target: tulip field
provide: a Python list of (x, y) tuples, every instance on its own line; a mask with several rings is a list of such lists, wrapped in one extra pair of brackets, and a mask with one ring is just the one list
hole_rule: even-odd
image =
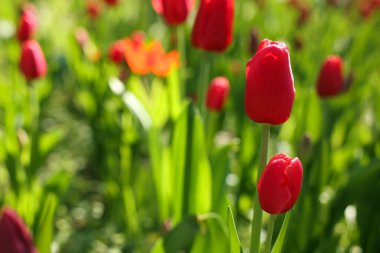
[(380, 253), (380, 0), (194, 0), (0, 0), (0, 253), (306, 253)]

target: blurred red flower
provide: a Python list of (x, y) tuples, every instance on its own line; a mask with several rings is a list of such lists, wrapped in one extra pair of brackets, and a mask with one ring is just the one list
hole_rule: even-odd
[(0, 253), (38, 253), (33, 243), (31, 234), (22, 220), (15, 211), (9, 208), (5, 208), (2, 213), (0, 220)]
[(36, 11), (33, 5), (29, 4), (23, 6), (22, 11), (22, 12), (17, 31), (17, 39), (21, 42), (25, 41), (32, 38), (35, 31), (37, 27), (37, 18)]
[(227, 78), (225, 77), (215, 77), (211, 82), (208, 88), (206, 100), (206, 105), (209, 110), (216, 111), (218, 112), (222, 110), (227, 99), (229, 92), (229, 82)]
[(38, 42), (32, 40), (28, 40), (23, 42), (21, 55), (19, 65), (21, 71), (24, 75), (27, 80), (31, 80), (36, 79), (45, 75), (47, 71), (47, 66), (44, 54)]

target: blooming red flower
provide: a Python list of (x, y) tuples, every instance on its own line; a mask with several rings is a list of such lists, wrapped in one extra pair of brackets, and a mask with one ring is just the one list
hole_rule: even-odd
[(156, 12), (164, 17), (165, 21), (170, 25), (177, 25), (183, 23), (187, 19), (188, 15), (193, 7), (194, 5), (194, 0), (152, 0), (152, 5)]
[(287, 46), (282, 42), (273, 42), (266, 39), (261, 42), (257, 53), (247, 62), (246, 76), (245, 110), (248, 116), (254, 121), (260, 123), (265, 123), (275, 125), (284, 123), (289, 118), (293, 105), (295, 93), (293, 78), (289, 56), (289, 51)]
[(37, 20), (36, 13), (34, 9), (30, 7), (28, 7), (23, 9), (21, 17), (17, 31), (17, 39), (21, 42), (31, 39), (37, 27)]
[(21, 56), (19, 64), (20, 69), (24, 75), (27, 80), (32, 80), (41, 77), (45, 75), (47, 71), (47, 66), (44, 54), (40, 46), (37, 41), (31, 40), (23, 42)]
[(268, 162), (258, 183), (258, 193), (260, 205), (263, 210), (271, 214), (278, 214), (286, 212), (292, 208), (298, 198), (301, 188), (303, 171), (301, 161), (297, 158), (292, 158), (284, 154), (277, 154)]
[(206, 105), (209, 110), (216, 111), (221, 111), (227, 99), (229, 92), (229, 82), (227, 78), (223, 77), (215, 77), (211, 82), (208, 88), (206, 100)]
[(9, 208), (5, 208), (0, 219), (0, 253), (38, 253), (33, 243), (31, 235), (26, 226), (16, 212)]
[(109, 49), (109, 57), (113, 62), (117, 64), (121, 64), (124, 61), (125, 57), (125, 42), (122, 40), (118, 41), (117, 41), (112, 44), (111, 45)]
[(316, 88), (317, 92), (320, 97), (328, 97), (335, 96), (342, 92), (344, 87), (343, 66), (342, 59), (338, 56), (330, 56), (326, 58), (326, 59), (321, 68), (318, 79)]
[(196, 47), (208, 51), (223, 52), (230, 45), (232, 41), (234, 9), (234, 0), (202, 0), (200, 6), (195, 22), (192, 33), (192, 44)]

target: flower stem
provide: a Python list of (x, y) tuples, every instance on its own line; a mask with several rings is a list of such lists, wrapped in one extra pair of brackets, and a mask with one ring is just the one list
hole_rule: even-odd
[[(259, 203), (258, 194), (257, 190), (254, 198), (253, 215), (251, 231), (251, 238), (250, 253), (259, 253), (260, 243), (260, 236), (262, 224), (262, 211)], [(266, 165), (267, 161), (268, 148), (270, 136), (270, 125), (266, 124), (263, 124), (261, 138), (259, 164), (257, 176), (257, 181), (258, 181)]]
[(38, 93), (35, 86), (31, 85), (27, 85), (29, 86), (30, 94), (30, 102), (31, 118), (31, 122), (30, 133), (31, 139), (30, 160), (29, 167), (27, 172), (28, 176), (28, 180), (30, 184), (37, 170), (38, 166), (39, 156), (38, 158), (39, 134), (39, 104)]
[(210, 71), (211, 65), (211, 57), (212, 56), (207, 53), (205, 53), (203, 62), (203, 66), (201, 68), (201, 72), (199, 76), (197, 91), (198, 100), (197, 101), (198, 106), (200, 110), (202, 116), (204, 116), (205, 112), (205, 96), (207, 87), (209, 80)]
[(275, 215), (270, 215), (270, 217), (267, 236), (265, 247), (264, 253), (270, 253), (271, 248), (271, 244), (272, 240), (273, 232), (275, 221), (277, 216)]
[(186, 70), (186, 26), (184, 25), (180, 25), (182, 26), (178, 26), (176, 31), (177, 33), (177, 47), (180, 54), (180, 67), (179, 72), (181, 86), (180, 84), (180, 93), (182, 98), (187, 88), (186, 83), (186, 75), (187, 77)]

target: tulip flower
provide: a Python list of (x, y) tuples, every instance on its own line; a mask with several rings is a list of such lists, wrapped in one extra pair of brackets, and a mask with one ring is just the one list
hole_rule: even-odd
[(289, 56), (289, 51), (287, 46), (282, 42), (275, 42), (265, 39), (260, 44), (257, 53), (247, 62), (246, 76), (245, 110), (248, 116), (255, 122), (276, 125), (284, 123), (289, 118), (293, 105), (295, 93), (294, 83)]
[(32, 80), (41, 77), (45, 75), (47, 71), (47, 66), (45, 58), (42, 50), (40, 46), (37, 41), (31, 40), (23, 42), (21, 56), (19, 64), (20, 69), (24, 75), (27, 80)]
[(16, 212), (9, 208), (5, 208), (0, 219), (0, 253), (38, 253), (33, 243), (31, 235), (29, 231), (26, 226)]
[(211, 83), (208, 88), (206, 100), (206, 105), (209, 110), (216, 111), (218, 112), (221, 111), (227, 99), (229, 91), (229, 82), (227, 78), (223, 77), (215, 77), (211, 82)]
[(220, 52), (225, 51), (232, 41), (233, 31), (234, 5), (234, 0), (201, 0), (199, 9), (192, 32), (192, 44), (196, 47), (207, 51)]
[(105, 0), (105, 3), (110, 6), (114, 6), (118, 4), (119, 2), (119, 0)]
[(125, 58), (124, 53), (125, 55), (125, 45), (124, 41), (116, 41), (110, 46), (109, 51), (109, 57), (113, 62), (117, 64), (121, 64), (124, 60)]
[(101, 11), (101, 7), (100, 7), (99, 3), (94, 0), (88, 0), (86, 4), (86, 8), (87, 14), (91, 17), (89, 18), (96, 19), (98, 17)]
[(163, 15), (164, 18), (167, 23), (168, 24), (172, 26), (182, 24), (187, 18), (190, 12), (194, 5), (194, 0), (152, 0), (152, 5), (154, 9), (158, 14)]
[(317, 92), (320, 97), (330, 97), (335, 96), (342, 92), (344, 87), (343, 66), (342, 59), (338, 56), (329, 56), (325, 61), (322, 66), (319, 75), (316, 88)]
[(261, 208), (265, 211), (271, 214), (280, 214), (286, 212), (292, 208), (298, 198), (301, 188), (303, 171), (301, 161), (297, 158), (292, 158), (284, 154), (277, 154), (268, 162), (258, 183), (258, 195)]
[(127, 38), (122, 41), (125, 43), (125, 56), (126, 62), (128, 66), (133, 73), (141, 75), (145, 75), (151, 72), (155, 75), (161, 77), (165, 77), (169, 74), (171, 70), (179, 67), (180, 61), (180, 57), (178, 52), (174, 50), (168, 53), (165, 52), (160, 42), (156, 40), (154, 40), (146, 45), (141, 39), (141, 34), (135, 34), (130, 37), (132, 38)]
[(17, 31), (17, 39), (21, 42), (23, 42), (29, 39), (31, 39), (36, 29), (37, 25), (37, 19), (36, 14), (34, 9), (30, 7), (23, 9), (19, 25)]

